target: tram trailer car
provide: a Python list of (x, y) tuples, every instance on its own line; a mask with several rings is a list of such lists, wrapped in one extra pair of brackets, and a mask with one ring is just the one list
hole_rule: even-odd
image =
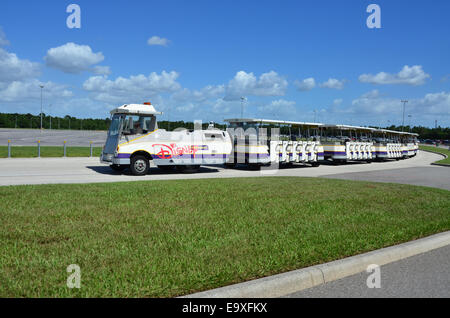
[(324, 156), (326, 160), (330, 159), (334, 162), (338, 163), (342, 163), (350, 161), (363, 161), (370, 162), (375, 159), (375, 148), (372, 139), (373, 128), (345, 125), (327, 125), (329, 124), (321, 126), (321, 138), (324, 150)]
[(413, 157), (417, 154), (418, 148), (418, 134), (416, 133), (403, 132), (401, 135), (401, 139), (403, 147), (402, 151), (403, 153), (403, 158), (405, 159)]
[[(320, 142), (319, 131), (320, 124), (316, 123), (297, 122), (287, 121), (247, 118), (225, 119), (229, 124), (228, 131), (233, 141), (233, 152), (226, 165), (233, 167), (240, 163), (250, 166), (262, 166), (274, 164), (282, 165), (296, 163), (306, 163), (315, 166), (319, 166), (324, 157), (323, 148)], [(284, 131), (286, 133), (279, 134)]]
[(228, 133), (210, 126), (207, 130), (197, 129), (190, 131), (185, 129), (172, 131), (158, 128), (156, 115), (162, 115), (150, 103), (142, 104), (127, 104), (111, 110), (111, 123), (106, 142), (99, 161), (110, 165), (113, 170), (121, 171), (129, 167), (133, 175), (144, 175), (148, 172), (151, 159), (160, 169), (169, 170), (176, 168), (182, 170), (188, 168), (196, 170), (202, 165), (212, 165), (223, 164), (227, 161), (232, 149), (231, 139)]
[(377, 161), (383, 161), (389, 159), (394, 159), (399, 160), (404, 157), (404, 147), (401, 141), (401, 132), (383, 129), (376, 129), (374, 132), (374, 136), (376, 153), (376, 157)]

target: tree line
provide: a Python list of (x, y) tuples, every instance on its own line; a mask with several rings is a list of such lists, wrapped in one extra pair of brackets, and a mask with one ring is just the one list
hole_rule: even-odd
[[(67, 115), (63, 117), (49, 116), (43, 113), (42, 120), (42, 125), (44, 129), (85, 130), (108, 130), (111, 122), (110, 118), (100, 119), (85, 118), (83, 119), (78, 118)], [(0, 128), (17, 128), (40, 129), (40, 115), (9, 113), (0, 113)], [(194, 122), (176, 121), (158, 121), (158, 126), (162, 129), (172, 130), (179, 128), (194, 129)], [(220, 129), (225, 129), (226, 125), (217, 124), (214, 126)], [(202, 126), (205, 130), (209, 123), (203, 123)]]
[[(97, 130), (108, 130), (111, 121), (110, 118), (100, 119), (91, 119), (93, 118), (81, 119), (67, 115), (63, 117), (51, 116), (43, 114), (42, 119), (43, 129), (50, 129)], [(36, 129), (40, 128), (40, 115), (9, 113), (0, 113), (0, 128), (27, 128)], [(450, 140), (450, 127), (440, 127), (432, 128), (420, 126), (416, 126), (412, 127), (408, 126), (396, 126), (384, 127), (389, 130), (404, 131), (418, 133), (420, 139), (445, 140)], [(158, 121), (159, 128), (168, 130), (172, 130), (179, 128), (194, 129), (194, 123), (182, 121)], [(285, 127), (281, 127), (280, 133), (289, 133), (289, 128)], [(216, 124), (215, 127), (222, 129), (226, 128), (226, 124)], [(207, 127), (209, 123), (202, 123), (203, 130)]]

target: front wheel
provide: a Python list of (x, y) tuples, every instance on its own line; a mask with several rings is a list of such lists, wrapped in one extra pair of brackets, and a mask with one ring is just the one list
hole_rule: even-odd
[(130, 169), (133, 175), (142, 176), (142, 175), (146, 175), (149, 169), (149, 162), (147, 158), (143, 156), (139, 155), (138, 155), (131, 158), (131, 162)]

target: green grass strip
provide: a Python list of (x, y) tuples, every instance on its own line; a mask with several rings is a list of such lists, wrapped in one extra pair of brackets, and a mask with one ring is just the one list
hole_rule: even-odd
[(447, 149), (431, 146), (424, 146), (420, 145), (419, 148), (420, 149), (437, 153), (439, 153), (447, 155), (447, 158), (434, 162), (440, 164), (450, 165), (450, 151)]
[[(0, 297), (170, 297), (218, 287), (326, 262), (412, 240), (450, 229), (450, 191), (418, 186), (311, 178), (285, 177), (213, 179), (132, 182), (95, 184), (16, 186), (0, 187), (0, 251)], [(69, 289), (66, 285), (68, 274), (66, 269), (71, 263), (81, 266), (81, 289)]]
[[(37, 146), (11, 146), (11, 158), (33, 158), (38, 156), (38, 150)], [(66, 157), (89, 157), (90, 153), (90, 147), (84, 147), (66, 146)], [(64, 151), (62, 146), (41, 146), (41, 157), (63, 157)], [(0, 158), (6, 158), (8, 154), (8, 146), (0, 146)], [(93, 156), (99, 157), (103, 147), (93, 147)]]

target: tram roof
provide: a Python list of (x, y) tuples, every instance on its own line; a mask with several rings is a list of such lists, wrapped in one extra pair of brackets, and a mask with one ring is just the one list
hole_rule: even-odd
[(227, 122), (232, 123), (251, 123), (270, 124), (291, 125), (305, 126), (320, 127), (324, 125), (321, 123), (298, 122), (293, 121), (275, 120), (266, 119), (246, 118), (234, 118), (230, 119), (226, 119), (223, 121)]
[(419, 136), (419, 134), (415, 133), (406, 132), (396, 131), (384, 129), (376, 129), (375, 132), (389, 133), (393, 134), (404, 135)]
[(323, 127), (328, 128), (332, 128), (344, 130), (357, 130), (374, 131), (375, 129), (375, 128), (359, 126), (346, 125), (332, 124), (325, 124), (327, 125), (323, 125)]

